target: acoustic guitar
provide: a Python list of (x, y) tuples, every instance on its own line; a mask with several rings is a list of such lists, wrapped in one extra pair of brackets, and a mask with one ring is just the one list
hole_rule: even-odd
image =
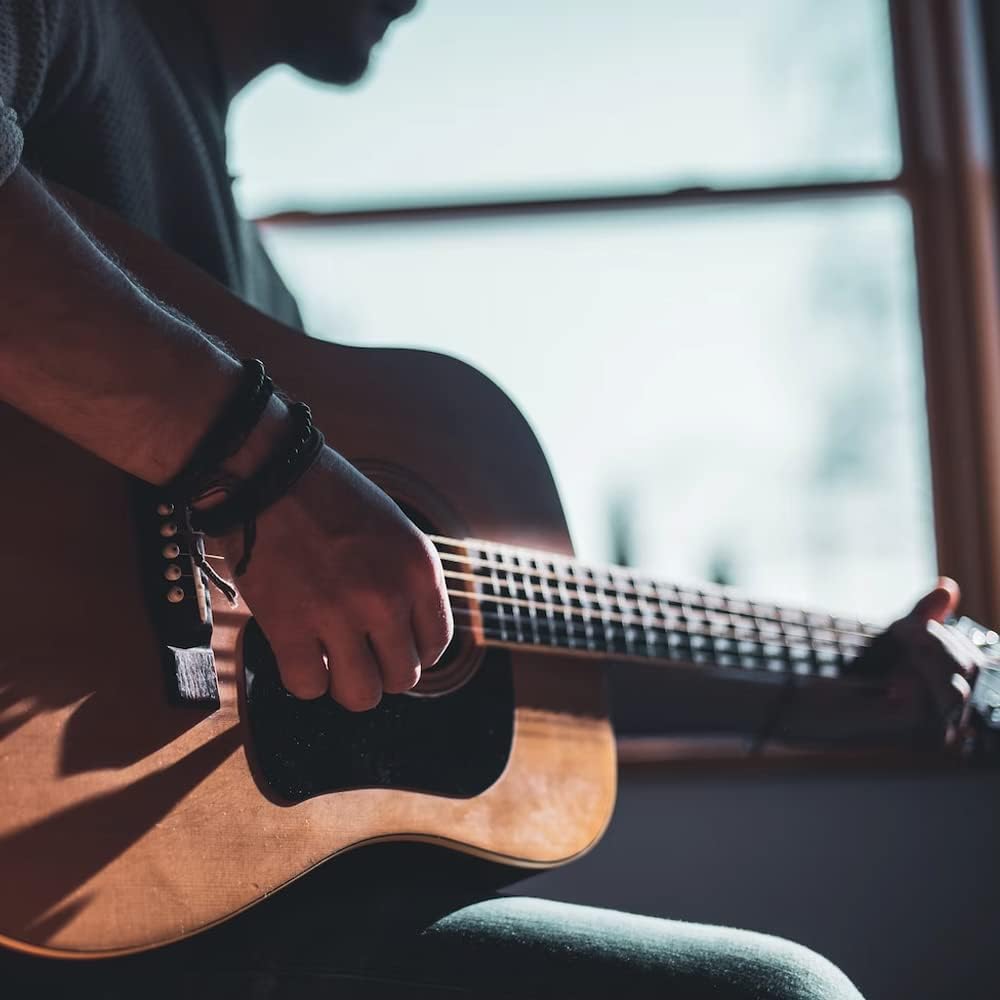
[[(615, 742), (605, 707), (603, 666), (621, 660), (688, 665), (742, 676), (794, 676), (815, 684), (853, 683), (852, 662), (878, 630), (856, 621), (749, 601), (721, 588), (682, 589), (621, 568), (585, 566), (575, 560), (553, 479), (536, 439), (515, 406), (485, 376), (455, 359), (419, 351), (359, 349), (308, 339), (247, 306), (195, 268), (102, 210), (70, 198), (80, 219), (150, 291), (247, 355), (259, 356), (289, 395), (308, 401), (329, 442), (396, 499), (427, 532), (440, 552), (455, 613), (456, 635), (450, 651), (410, 695), (387, 696), (373, 711), (353, 715), (328, 699), (300, 702), (283, 691), (266, 637), (246, 609), (215, 599), (173, 510), (154, 492), (9, 408), (0, 408), (0, 432), (8, 474), (0, 498), (5, 570), (0, 588), (0, 944), (37, 955), (86, 958), (140, 951), (183, 938), (243, 910), (335, 855), (386, 839), (429, 842), (513, 866), (538, 869), (565, 863), (592, 848), (609, 821), (615, 796)], [(987, 669), (976, 686), (975, 708), (987, 723), (1000, 723), (1000, 685)]]

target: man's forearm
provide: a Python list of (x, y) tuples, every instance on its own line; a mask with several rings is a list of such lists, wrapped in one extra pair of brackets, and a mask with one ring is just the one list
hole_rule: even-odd
[[(190, 324), (165, 309), (135, 283), (90, 238), (29, 173), (21, 167), (0, 191), (0, 399), (125, 471), (152, 483), (163, 483), (179, 470), (240, 379), (240, 364)], [(261, 439), (277, 432), (283, 407), (275, 400), (247, 451), (261, 451)]]

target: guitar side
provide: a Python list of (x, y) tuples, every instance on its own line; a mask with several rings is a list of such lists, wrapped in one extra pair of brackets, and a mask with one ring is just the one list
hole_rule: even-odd
[[(41, 955), (86, 958), (136, 951), (177, 940), (238, 913), (334, 855), (371, 842), (399, 839), (427, 841), (524, 868), (552, 866), (579, 856), (597, 840), (610, 818), (615, 789), (614, 742), (606, 715), (601, 666), (511, 651), (514, 725), (510, 754), (499, 778), (477, 795), (458, 797), (384, 787), (353, 788), (291, 804), (262, 790), (248, 733), (242, 661), (248, 613), (217, 610), (214, 643), (222, 706), (215, 711), (167, 704), (156, 644), (140, 585), (128, 477), (5, 407), (0, 426), (10, 476), (0, 497), (7, 571), (0, 580), (0, 884), (0, 944)], [(551, 475), (535, 438), (516, 408), (490, 381), (459, 361), (426, 352), (348, 348), (305, 338), (244, 305), (203, 273), (102, 210), (73, 201), (84, 223), (148, 289), (245, 354), (259, 355), (288, 394), (308, 401), (329, 441), (438, 532), (454, 537), (473, 536), (567, 553), (571, 545)]]

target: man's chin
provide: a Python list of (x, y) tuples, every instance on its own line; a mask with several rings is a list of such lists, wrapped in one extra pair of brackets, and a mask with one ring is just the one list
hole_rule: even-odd
[(344, 49), (333, 53), (329, 53), (321, 60), (298, 60), (292, 64), (294, 69), (319, 82), (347, 86), (357, 83), (365, 76), (370, 64), (371, 48), (360, 47), (349, 49)]

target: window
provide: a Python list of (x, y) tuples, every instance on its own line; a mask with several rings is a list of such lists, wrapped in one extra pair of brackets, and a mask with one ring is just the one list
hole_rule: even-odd
[(392, 30), (369, 80), (351, 92), (322, 88), (275, 70), (242, 97), (231, 122), (233, 167), (244, 212), (262, 217), (267, 245), (301, 304), (311, 333), (345, 342), (430, 347), (467, 358), (502, 384), (532, 421), (552, 463), (581, 558), (625, 560), (681, 581), (716, 578), (765, 597), (888, 619), (898, 613), (935, 573), (935, 550), (912, 217), (901, 183), (889, 11), (881, 0), (761, 0), (752, 4), (647, 0), (567, 5), (551, 0), (514, 0), (490, 13), (460, 0), (429, 0)]

